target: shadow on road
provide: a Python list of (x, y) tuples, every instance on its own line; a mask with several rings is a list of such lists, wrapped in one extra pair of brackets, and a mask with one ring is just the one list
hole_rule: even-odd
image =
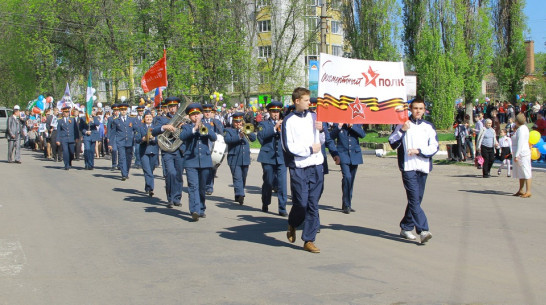
[(146, 207), (145, 210), (146, 213), (158, 213), (164, 215), (175, 217), (189, 222), (193, 222), (193, 220), (190, 215), (189, 213), (181, 211), (182, 210), (176, 209), (172, 209), (160, 207)]
[(364, 227), (354, 226), (339, 224), (333, 224), (326, 226), (321, 226), (321, 228), (326, 229), (335, 230), (346, 231), (354, 233), (382, 238), (395, 241), (404, 243), (415, 244), (415, 241), (411, 241), (404, 239), (397, 234), (387, 232), (380, 230)]
[(457, 191), (473, 193), (477, 194), (492, 195), (498, 195), (503, 196), (512, 195), (512, 193), (507, 192), (503, 191), (493, 190), (459, 190)]
[(121, 175), (119, 174), (93, 174), (93, 176), (103, 178), (107, 178), (117, 180), (121, 180)]
[(480, 173), (475, 175), (471, 174), (461, 175), (451, 175), (448, 177), (464, 178), (481, 178), (482, 176), (481, 171)]
[[(212, 196), (207, 196), (207, 200), (208, 202), (212, 201), (217, 203), (215, 205), (221, 208), (222, 208), (239, 211), (254, 211), (258, 209), (256, 203), (250, 201), (248, 197), (245, 198), (245, 201), (243, 205), (238, 204), (234, 199), (229, 199), (224, 197)], [(259, 208), (261, 211), (261, 202), (259, 202)]]
[(230, 227), (218, 232), (220, 237), (232, 240), (240, 241), (244, 241), (276, 247), (288, 247), (296, 249), (301, 249), (301, 247), (283, 240), (278, 239), (267, 235), (269, 233), (274, 233), (280, 238), (286, 237), (284, 231), (287, 225), (286, 219), (284, 218), (255, 216), (249, 215), (239, 215), (238, 220), (244, 223), (243, 225)]

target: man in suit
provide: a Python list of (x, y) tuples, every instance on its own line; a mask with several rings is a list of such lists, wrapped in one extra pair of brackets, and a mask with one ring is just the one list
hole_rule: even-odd
[[(21, 136), (20, 106), (15, 105), (13, 110), (13, 114), (8, 119), (7, 128), (8, 148), (8, 162), (12, 163), (14, 162), (20, 164), (21, 162), (20, 148)], [(15, 160), (13, 160), (13, 156), (15, 153)]]
[(107, 123), (107, 137), (108, 147), (111, 153), (112, 168), (110, 169), (113, 171), (119, 168), (119, 155), (117, 145), (115, 138), (115, 134), (114, 134), (112, 125), (114, 120), (119, 117), (119, 104), (112, 104), (112, 116), (109, 117)]
[(78, 139), (79, 135), (79, 130), (76, 122), (74, 118), (70, 117), (70, 106), (64, 106), (62, 109), (63, 118), (58, 121), (57, 129), (56, 144), (58, 145), (62, 145), (64, 166), (64, 170), (69, 170), (72, 165), (72, 161), (74, 157), (76, 139)]
[[(211, 125), (212, 129), (216, 135), (223, 135), (224, 131), (223, 125), (218, 119), (214, 118), (215, 112), (214, 105), (210, 104), (204, 104), (203, 107), (203, 117), (202, 121), (207, 124)], [(206, 195), (210, 195), (213, 193), (214, 185), (214, 179), (216, 175), (217, 169), (218, 168), (212, 167), (211, 172), (208, 176), (206, 184)], [(209, 148), (211, 152), (214, 145), (210, 142)]]
[(153, 170), (157, 167), (158, 163), (159, 147), (157, 143), (157, 139), (150, 134), (154, 126), (152, 125), (153, 119), (151, 112), (146, 112), (143, 117), (143, 124), (139, 126), (137, 131), (136, 142), (139, 146), (138, 153), (139, 151), (145, 182), (145, 191), (151, 198), (154, 194), (154, 179)]
[(96, 143), (99, 139), (99, 133), (100, 121), (93, 109), (92, 116), (89, 122), (82, 118), (80, 121), (80, 129), (82, 133), (84, 146), (84, 154), (85, 170), (93, 170), (94, 168), (95, 149)]
[(192, 103), (184, 110), (191, 120), (191, 124), (184, 125), (180, 134), (180, 139), (184, 141), (185, 150), (184, 153), (184, 165), (186, 172), (188, 184), (189, 206), (190, 213), (195, 222), (202, 218), (206, 217), (205, 211), (206, 207), (205, 202), (205, 191), (207, 179), (211, 173), (212, 167), (212, 162), (210, 148), (210, 142), (216, 141), (217, 137), (212, 126), (208, 123), (202, 121), (202, 108), (200, 104)]
[[(133, 147), (135, 132), (137, 129), (134, 119), (127, 115), (128, 104), (125, 103), (120, 105), (119, 104), (120, 116), (112, 121), (112, 128), (109, 133), (110, 135), (115, 137), (115, 142), (116, 142), (119, 154), (119, 166), (121, 170), (122, 182), (129, 178), (130, 165), (132, 161)], [(108, 149), (113, 149), (110, 145)], [(110, 144), (113, 139), (110, 139)]]
[[(166, 188), (166, 192), (168, 204), (167, 207), (170, 208), (181, 205), (181, 201), (183, 184), (183, 173), (184, 161), (183, 156), (184, 148), (184, 144), (183, 144), (175, 150), (171, 152), (162, 150), (161, 155), (164, 173)], [(171, 119), (174, 117), (178, 110), (180, 99), (176, 97), (169, 97), (164, 100), (163, 106), (168, 108), (168, 113), (164, 116), (157, 116), (155, 119), (154, 127), (151, 134), (155, 137), (167, 131), (173, 132), (182, 126), (174, 126), (170, 124)]]
[(228, 147), (228, 153), (227, 160), (232, 174), (235, 196), (235, 201), (242, 205), (244, 202), (245, 193), (244, 188), (246, 184), (246, 179), (250, 163), (250, 150), (249, 141), (253, 142), (256, 140), (256, 136), (254, 132), (247, 133), (246, 135), (243, 129), (244, 123), (243, 117), (245, 113), (237, 112), (232, 115), (232, 128), (225, 128), (224, 140)]
[(337, 151), (339, 155), (342, 174), (342, 213), (349, 214), (356, 211), (352, 208), (352, 195), (354, 183), (358, 165), (363, 163), (362, 153), (359, 142), (359, 139), (365, 137), (365, 133), (360, 124), (349, 124), (337, 123), (333, 128), (330, 134), (331, 138), (336, 141), (337, 147)]
[(271, 203), (272, 190), (277, 188), (278, 206), (278, 214), (284, 217), (288, 215), (286, 211), (287, 193), (287, 185), (286, 178), (287, 172), (282, 149), (281, 134), (282, 119), (280, 117), (280, 113), (283, 107), (282, 103), (275, 101), (271, 101), (266, 107), (270, 114), (270, 118), (259, 123), (257, 137), (261, 145), (260, 151), (258, 157), (258, 162), (262, 163), (263, 174), (262, 195), (262, 211), (268, 212), (268, 207)]

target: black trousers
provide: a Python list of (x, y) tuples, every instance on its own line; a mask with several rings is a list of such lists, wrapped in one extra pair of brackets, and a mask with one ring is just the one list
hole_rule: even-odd
[(482, 145), (481, 148), (481, 154), (484, 159), (484, 162), (482, 170), (483, 170), (483, 175), (485, 176), (490, 175), (490, 171), (495, 159), (495, 155), (494, 148), (492, 147), (487, 147)]

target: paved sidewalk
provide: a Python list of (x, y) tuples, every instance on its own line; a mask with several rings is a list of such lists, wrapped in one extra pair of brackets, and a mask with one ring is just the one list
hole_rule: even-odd
[[(268, 214), (260, 211), (261, 167), (254, 159), (249, 172), (246, 201), (243, 206), (234, 203), (229, 168), (224, 164), (219, 168), (214, 195), (207, 197), (207, 218), (193, 223), (188, 211), (187, 194), (183, 194), (183, 206), (177, 209), (166, 209), (164, 182), (158, 178), (156, 182), (156, 197), (148, 199), (143, 192), (144, 180), (141, 171), (132, 169), (129, 180), (122, 182), (120, 173), (109, 171), (110, 160), (98, 159), (95, 171), (83, 171), (83, 161), (75, 162), (75, 169), (65, 172), (60, 163), (42, 160), (40, 154), (23, 150), (21, 166), (0, 161), (0, 171), (3, 175), (0, 202), (0, 304), (519, 304), (542, 304), (546, 297), (546, 265), (544, 237), (546, 230), (546, 172), (533, 171), (533, 197), (526, 199), (509, 196), (517, 189), (517, 180), (503, 176), (486, 179), (480, 178), (481, 172), (472, 166), (436, 165), (428, 180), (423, 207), (428, 216), (433, 238), (424, 246), (400, 238), (398, 224), (405, 209), (405, 195), (395, 157), (380, 158), (366, 155), (358, 171), (353, 197), (355, 212), (348, 215), (341, 213), (341, 172), (330, 160), (331, 173), (327, 177), (320, 211), (322, 228), (316, 242), (321, 254), (303, 252), (299, 229), (295, 245), (286, 241), (286, 218), (278, 217), (275, 198)], [(4, 140), (0, 145), (0, 156), (6, 156), (7, 145)], [(154, 174), (162, 175), (159, 167)]]

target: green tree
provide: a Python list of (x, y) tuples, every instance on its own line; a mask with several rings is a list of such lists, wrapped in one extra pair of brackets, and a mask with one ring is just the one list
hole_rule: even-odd
[(456, 10), (459, 4), (456, 0), (440, 0), (418, 1), (405, 0), (403, 12), (405, 45), (407, 55), (410, 63), (415, 69), (418, 75), (418, 95), (422, 96), (428, 101), (432, 103), (432, 120), (439, 129), (446, 129), (450, 127), (453, 121), (455, 100), (460, 97), (464, 86), (460, 73), (466, 70), (467, 64), (465, 53), (464, 38), (462, 24), (464, 20), (460, 10)]
[(399, 26), (397, 21), (400, 14), (400, 6), (396, 0), (386, 0), (382, 1), (374, 0), (360, 0), (356, 1), (343, 1), (342, 8), (342, 15), (344, 26), (345, 36), (349, 44), (352, 58), (371, 60), (390, 61), (396, 61), (400, 60), (400, 55), (398, 49), (397, 41), (399, 41)]
[(480, 96), (482, 83), (485, 74), (489, 72), (493, 57), (492, 40), (492, 27), (490, 21), (490, 9), (488, 0), (462, 0), (457, 2), (456, 8), (458, 13), (464, 15), (457, 17), (465, 21), (461, 23), (463, 29), (465, 57), (462, 59), (467, 62), (460, 67), (460, 75), (464, 82), (464, 89), (463, 93), (466, 109), (466, 114), (473, 120), (472, 112), (474, 100)]
[(495, 58), (492, 68), (497, 80), (499, 91), (511, 101), (516, 103), (516, 95), (521, 93), (523, 88), (522, 80), (525, 75), (525, 56), (524, 39), (525, 21), (523, 11), (525, 3), (523, 0), (495, 0), (493, 3), (492, 19), (495, 31)]

